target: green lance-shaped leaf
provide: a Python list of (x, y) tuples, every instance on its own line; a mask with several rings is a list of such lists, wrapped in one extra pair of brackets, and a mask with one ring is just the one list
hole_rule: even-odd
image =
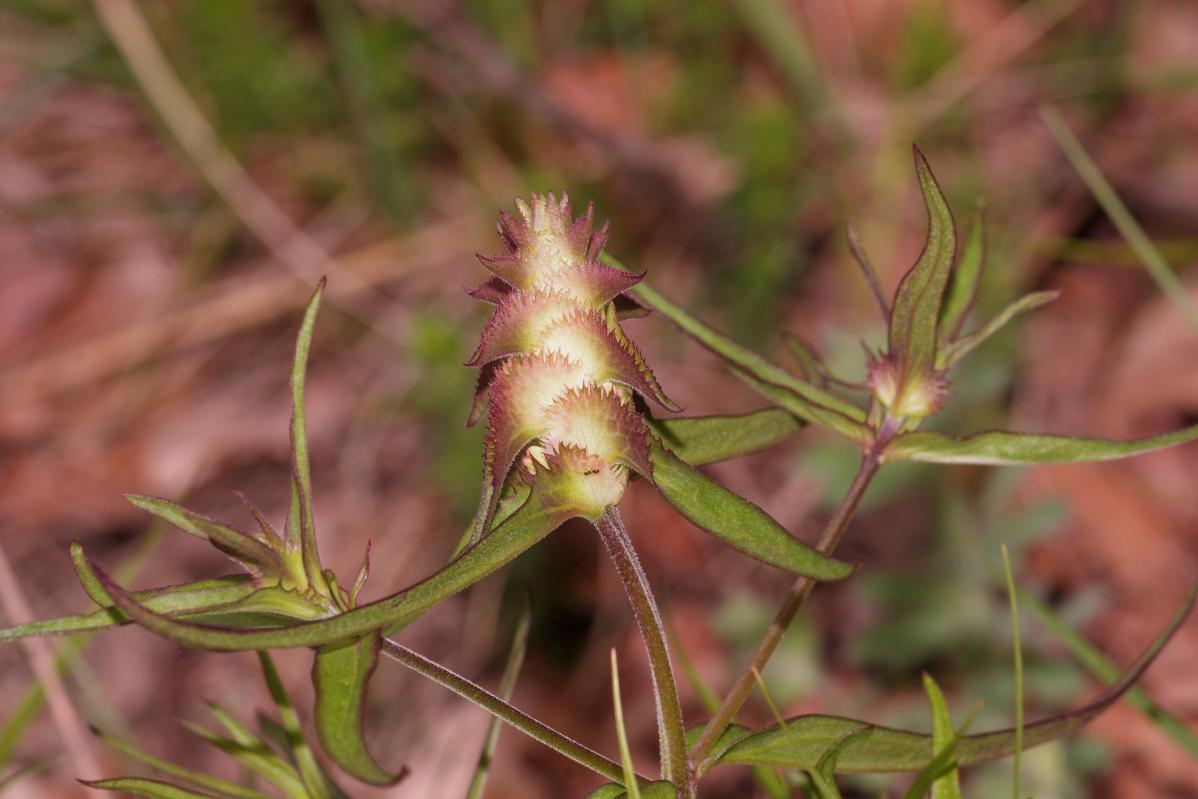
[[(155, 612), (170, 615), (181, 615), (222, 607), (243, 599), (257, 590), (248, 574), (243, 574), (132, 593), (136, 600)], [(97, 630), (128, 623), (128, 617), (116, 608), (108, 607), (86, 614), (78, 614), (31, 622), (0, 630), (0, 642), (33, 636), (68, 635)]]
[(162, 781), (144, 778), (129, 777), (93, 781), (79, 780), (82, 785), (98, 790), (118, 792), (147, 799), (223, 799), (221, 794), (205, 793), (184, 788)]
[(126, 756), (145, 764), (166, 775), (179, 779), (220, 796), (233, 797), (237, 799), (269, 799), (268, 795), (256, 790), (217, 777), (187, 769), (149, 754), (129, 742), (117, 737), (101, 731), (94, 731), (104, 742)]
[(888, 337), (889, 353), (899, 364), (904, 381), (930, 374), (934, 370), (941, 307), (956, 248), (956, 239), (952, 215), (922, 152), (916, 147), (914, 151), (915, 165), (922, 195), (929, 219), (929, 228), (924, 249), (916, 263), (899, 284), (892, 307)]
[(306, 372), (316, 317), (326, 283), (323, 277), (308, 304), (297, 338), (290, 381), (292, 392), (292, 414), (290, 431), (292, 487), (285, 535), (289, 544), (300, 549), (306, 578), (309, 584), (324, 596), (329, 594), (319, 555), (314, 523), (310, 461), (306, 428), (305, 403), (305, 388)]
[(752, 453), (775, 445), (801, 429), (805, 424), (794, 415), (778, 409), (766, 409), (738, 416), (709, 416), (648, 420), (649, 425), (677, 456), (693, 466), (708, 464)]
[(834, 778), (837, 764), (842, 753), (853, 741), (870, 736), (871, 730), (867, 728), (849, 731), (834, 743), (819, 759), (814, 768), (808, 772), (815, 790), (815, 799), (843, 799)]
[(326, 752), (339, 767), (360, 780), (375, 785), (392, 785), (408, 774), (406, 766), (393, 773), (382, 767), (369, 752), (364, 739), (364, 707), (369, 680), (378, 663), (381, 634), (376, 631), (352, 642), (326, 645), (317, 651), (312, 674), (315, 696), (315, 722), (319, 737)]
[(953, 271), (941, 313), (939, 326), (941, 346), (957, 337), (975, 301), (985, 267), (987, 243), (986, 238), (984, 202), (979, 201), (974, 221), (966, 238), (956, 267)]
[[(270, 656), (266, 651), (259, 651), (258, 656), (268, 688), (279, 714), (280, 725), (270, 728), (278, 731), (277, 740), (285, 749), (295, 765), (307, 791), (313, 799), (347, 799), (345, 795), (319, 764), (304, 735), (298, 714), (289, 697)], [(260, 716), (260, 723), (267, 720)]]
[(745, 384), (780, 408), (800, 418), (832, 431), (864, 447), (869, 445), (873, 437), (873, 432), (864, 424), (854, 420), (836, 411), (819, 406), (813, 406), (793, 391), (788, 388), (761, 380), (754, 375), (746, 371), (734, 369), (733, 374)]
[(929, 431), (919, 431), (898, 435), (883, 451), (884, 460), (906, 460), (928, 462), (985, 465), (1014, 465), (1091, 462), (1120, 459), (1182, 444), (1198, 438), (1198, 425), (1166, 434), (1124, 441), (1045, 434), (1020, 433), (1005, 431), (988, 431), (964, 437), (956, 437)]
[(659, 443), (655, 443), (652, 449), (653, 481), (664, 497), (685, 517), (697, 526), (747, 555), (771, 565), (818, 580), (831, 581), (843, 579), (853, 572), (853, 566), (824, 555), (792, 536), (780, 525), (757, 506), (723, 487), (680, 459)]
[[(707, 763), (758, 765), (805, 769), (814, 767), (828, 746), (850, 731), (860, 729), (866, 722), (834, 716), (809, 715), (790, 719), (785, 729), (775, 726), (743, 736), (725, 749), (715, 748)], [(1116, 702), (1139, 678), (1180, 626), (1192, 609), (1198, 589), (1197, 585), (1164, 629), (1116, 683), (1081, 708), (1025, 726), (1021, 743), (1025, 749), (1068, 736)], [(837, 766), (837, 772), (914, 772), (925, 768), (933, 759), (933, 744), (931, 736), (874, 725), (866, 725), (872, 730), (869, 736), (854, 742), (841, 753)], [(959, 767), (1010, 756), (1014, 752), (1015, 730), (1003, 730), (957, 738), (956, 760)]]
[(187, 533), (210, 542), (218, 549), (232, 557), (265, 573), (282, 577), (288, 573), (284, 560), (276, 550), (254, 537), (166, 500), (128, 493), (125, 498), (133, 505), (149, 512)]
[[(643, 281), (630, 291), (636, 298), (663, 315), (702, 345), (717, 355), (760, 380), (788, 388), (802, 400), (810, 410), (801, 417), (818, 424), (818, 418), (809, 418), (813, 413), (818, 416), (819, 407), (833, 410), (855, 421), (864, 422), (865, 414), (862, 409), (817, 386), (798, 378), (754, 352), (723, 335), (670, 301)], [(610, 265), (627, 270), (617, 259), (605, 253), (600, 257)]]
[(1061, 292), (1055, 290), (1030, 293), (1009, 304), (998, 314), (973, 333), (951, 342), (942, 348), (937, 355), (937, 369), (948, 369), (1004, 327), (1014, 318), (1043, 306), (1057, 298)]
[(396, 594), (327, 619), (299, 623), (280, 629), (217, 629), (170, 618), (151, 611), (118, 586), (89, 560), (87, 568), (120, 610), (140, 625), (159, 635), (187, 646), (229, 651), (314, 646), (357, 638), (372, 631), (411, 621), (437, 602), (460, 591), (496, 570), (539, 541), (568, 519), (578, 515), (574, 507), (537, 485), (523, 506), (488, 535), (432, 576)]

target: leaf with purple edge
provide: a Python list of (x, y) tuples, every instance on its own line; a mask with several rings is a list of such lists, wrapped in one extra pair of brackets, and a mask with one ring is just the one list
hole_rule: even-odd
[(299, 623), (280, 629), (219, 629), (178, 620), (152, 612), (113, 582), (107, 574), (88, 560), (87, 567), (120, 609), (137, 623), (154, 633), (187, 646), (228, 651), (316, 646), (356, 638), (375, 630), (408, 623), (439, 601), (464, 589), (501, 567), (538, 542), (568, 519), (581, 514), (566, 500), (535, 480), (533, 490), (521, 507), (480, 541), (433, 575), (400, 592), (344, 613), (317, 621)]
[(914, 380), (920, 380), (934, 371), (941, 309), (956, 249), (956, 238), (952, 214), (923, 154), (916, 146), (913, 151), (919, 185), (928, 216), (929, 226), (924, 248), (918, 260), (901, 280), (892, 305), (888, 337), (888, 353), (897, 362), (904, 385)]
[(817, 580), (832, 581), (844, 579), (854, 572), (853, 566), (824, 555), (793, 536), (761, 509), (720, 485), (674, 455), (658, 442), (652, 448), (653, 482), (666, 500), (695, 525), (747, 555), (770, 565)]
[[(821, 715), (807, 715), (788, 720), (786, 730), (773, 726), (741, 737), (725, 750), (709, 758), (701, 771), (715, 764), (765, 765), (786, 768), (808, 769), (814, 766), (829, 744), (865, 722), (846, 718)], [(1066, 737), (1100, 714), (1121, 697), (1140, 677), (1176, 632), (1191, 611), (1198, 589), (1196, 585), (1163, 630), (1127, 670), (1119, 681), (1080, 708), (1024, 726), (1022, 741), (1024, 749)], [(932, 736), (869, 724), (870, 736), (849, 746), (841, 754), (837, 766), (837, 773), (890, 772), (914, 772), (925, 768), (933, 759)], [(1014, 729), (959, 737), (956, 746), (956, 760), (960, 767), (1013, 755), (1015, 736)]]
[(901, 434), (893, 439), (884, 450), (883, 457), (887, 461), (905, 460), (925, 462), (982, 465), (1014, 465), (1091, 462), (1120, 459), (1174, 446), (1198, 439), (1198, 425), (1161, 435), (1125, 441), (1046, 434), (1021, 433), (1006, 431), (987, 431), (964, 437), (955, 437), (931, 431), (919, 431)]
[(310, 459), (306, 429), (305, 394), (306, 373), (315, 323), (326, 282), (322, 277), (310, 300), (297, 337), (291, 374), (292, 410), (290, 433), (292, 486), (285, 534), (289, 544), (301, 552), (305, 578), (310, 586), (323, 595), (330, 595), (323, 577), (323, 569), (320, 560), (314, 522)]
[(406, 776), (406, 766), (393, 773), (382, 767), (370, 753), (364, 739), (364, 708), (369, 681), (378, 663), (381, 634), (376, 631), (354, 641), (327, 645), (317, 650), (312, 675), (315, 694), (315, 725), (324, 750), (338, 766), (356, 778), (370, 784), (384, 786), (395, 784)]

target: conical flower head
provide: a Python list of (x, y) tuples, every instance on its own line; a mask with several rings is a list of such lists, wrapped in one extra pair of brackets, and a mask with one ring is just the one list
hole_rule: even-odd
[(619, 325), (621, 309), (637, 308), (622, 296), (643, 277), (610, 267), (598, 260), (607, 230), (593, 231), (593, 210), (573, 220), (568, 198), (551, 195), (516, 201), (520, 219), (501, 213), (498, 233), (509, 252), (496, 258), (479, 257), (495, 276), (471, 294), (498, 306), (468, 364), (483, 366), (472, 422), (488, 407), (484, 502), (476, 521), (475, 536), (484, 533), (500, 490), (518, 463), (525, 479), (555, 482), (554, 492), (574, 491), (583, 515), (596, 515), (621, 498), (630, 468), (648, 473), (648, 428), (633, 402), (634, 393), (673, 411), (677, 408), (664, 393), (638, 350)]

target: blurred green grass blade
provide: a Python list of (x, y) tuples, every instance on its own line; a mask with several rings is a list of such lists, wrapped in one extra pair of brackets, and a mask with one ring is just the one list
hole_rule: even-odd
[(1057, 298), (1061, 292), (1054, 290), (1029, 293), (1012, 302), (975, 332), (948, 343), (937, 353), (937, 369), (949, 368), (1006, 326), (1014, 318), (1043, 306)]
[(1160, 289), (1182, 314), (1193, 330), (1198, 334), (1198, 313), (1184, 286), (1172, 271), (1167, 262), (1129, 210), (1055, 107), (1047, 105), (1040, 107), (1040, 114), (1047, 128), (1091, 193), (1120, 233), (1125, 238)]
[(623, 770), (624, 783), (627, 799), (641, 799), (637, 775), (632, 762), (624, 722), (616, 649), (613, 647), (610, 654), (611, 664), (611, 682), (615, 724), (621, 765)]
[[(788, 720), (786, 729), (774, 726), (739, 737), (727, 747), (715, 749), (701, 768), (701, 772), (717, 763), (766, 765), (807, 770), (813, 769), (827, 749), (844, 735), (867, 725), (871, 731), (868, 736), (852, 742), (841, 754), (837, 766), (837, 772), (915, 772), (926, 768), (933, 759), (931, 736), (872, 725), (856, 720), (834, 716), (808, 715)], [(1191, 612), (1198, 589), (1196, 585), (1162, 631), (1114, 684), (1082, 707), (1024, 726), (1020, 738), (1022, 747), (1029, 748), (1067, 736), (1098, 715), (1125, 694), (1153, 661)], [(961, 737), (957, 743), (957, 765), (964, 766), (1010, 756), (1014, 751), (1016, 732), (1010, 729)]]
[[(509, 703), (522, 667), (527, 649), (531, 625), (531, 604), (526, 594), (519, 616), (508, 656), (498, 689), (498, 696)], [(492, 717), (484, 741), (479, 760), (466, 795), (466, 799), (483, 799), (486, 784), (490, 768), (498, 742), (502, 723), (498, 717)]]
[(851, 565), (826, 556), (793, 536), (760, 508), (720, 485), (664, 448), (660, 443), (654, 443), (651, 452), (653, 481), (664, 498), (686, 518), (701, 529), (741, 552), (770, 565), (817, 580), (832, 581), (843, 579), (854, 572)]
[(123, 754), (160, 772), (216, 794), (241, 799), (271, 799), (268, 795), (256, 790), (213, 776), (191, 770), (146, 753), (135, 745), (116, 736), (100, 731), (95, 732), (105, 743)]
[(204, 793), (183, 788), (162, 781), (135, 777), (123, 777), (111, 779), (92, 781), (80, 780), (81, 784), (93, 789), (118, 792), (147, 799), (223, 799), (219, 794)]
[(364, 712), (369, 681), (378, 663), (381, 635), (377, 631), (351, 642), (327, 645), (317, 650), (312, 675), (315, 694), (315, 725), (325, 751), (338, 766), (358, 779), (373, 785), (387, 786), (395, 784), (407, 774), (407, 768), (401, 766), (397, 772), (392, 772), (380, 765), (368, 750), (364, 735)]
[(788, 6), (779, 0), (737, 0), (734, 4), (745, 26), (760, 43), (767, 54), (775, 63), (806, 107), (803, 111), (810, 113), (821, 106), (823, 99), (822, 85), (813, 54), (798, 20), (788, 13)]
[(804, 422), (791, 414), (778, 409), (766, 409), (738, 416), (712, 416), (657, 419), (649, 420), (649, 425), (675, 454), (684, 461), (694, 466), (704, 465), (752, 453), (772, 446), (784, 440), (804, 427)]
[[(1072, 629), (1044, 603), (1026, 590), (1017, 585), (1017, 590), (1020, 601), (1040, 622), (1044, 627), (1056, 637), (1091, 674), (1108, 684), (1118, 679), (1119, 675), (1118, 667), (1091, 643)], [(1142, 688), (1137, 686), (1129, 690), (1125, 696), (1126, 701), (1194, 756), (1198, 758), (1198, 736), (1179, 718), (1153, 701)]]
[(1015, 716), (1012, 799), (1021, 799), (1022, 790), (1021, 783), (1022, 778), (1021, 765), (1024, 719), (1023, 696), (1023, 662), (1017, 593), (1008, 548), (1004, 543), (1001, 548), (1005, 580), (1010, 607), (1015, 684)]
[(1014, 465), (1092, 462), (1120, 459), (1174, 446), (1198, 439), (1198, 424), (1167, 434), (1123, 441), (1047, 434), (1020, 433), (1005, 431), (988, 431), (965, 437), (956, 437), (929, 431), (919, 431), (898, 435), (885, 449), (884, 458), (889, 461), (897, 460), (982, 465)]
[(345, 795), (330, 777), (322, 769), (304, 735), (298, 714), (288, 695), (268, 652), (260, 651), (258, 657), (270, 693), (279, 714), (281, 738), (297, 768), (304, 785), (314, 799), (345, 799)]

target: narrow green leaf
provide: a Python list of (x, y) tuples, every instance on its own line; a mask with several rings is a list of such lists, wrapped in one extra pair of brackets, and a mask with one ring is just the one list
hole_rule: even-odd
[(276, 670), (269, 653), (260, 650), (258, 657), (269, 691), (279, 713), (280, 722), (279, 729), (281, 742), (286, 748), (300, 775), (305, 787), (313, 799), (346, 799), (345, 795), (319, 764), (304, 735), (299, 717)]
[(327, 645), (317, 650), (312, 675), (315, 692), (315, 722), (319, 737), (326, 752), (339, 767), (360, 780), (375, 785), (393, 785), (407, 775), (407, 767), (393, 773), (382, 767), (369, 752), (364, 739), (364, 708), (369, 681), (378, 663), (381, 635), (377, 631), (352, 642)]
[(1043, 306), (1057, 298), (1061, 292), (1054, 290), (1030, 293), (1009, 304), (997, 315), (983, 325), (980, 329), (973, 333), (951, 342), (937, 353), (937, 368), (942, 369), (949, 368), (1004, 327), (1013, 319), (1018, 316)]
[(979, 200), (973, 223), (967, 236), (956, 266), (952, 273), (940, 318), (940, 345), (944, 344), (958, 336), (975, 301), (986, 264), (985, 204)]
[(766, 409), (738, 416), (710, 416), (649, 420), (650, 426), (678, 457), (694, 466), (717, 462), (758, 451), (775, 445), (801, 429), (805, 424), (793, 415), (778, 409)]
[(819, 580), (830, 581), (844, 579), (854, 571), (852, 566), (824, 555), (794, 537), (757, 506), (726, 489), (677, 457), (658, 442), (652, 447), (653, 481), (664, 497), (685, 517), (700, 528), (745, 554), (768, 564)]
[(113, 735), (97, 730), (96, 733), (104, 742), (118, 751), (169, 776), (177, 778), (203, 789), (211, 791), (217, 795), (247, 799), (271, 799), (268, 795), (250, 788), (216, 777), (187, 769), (149, 754), (145, 752), (133, 744)]
[(237, 722), (227, 712), (210, 702), (208, 707), (227, 729), (231, 730), (233, 737), (224, 737), (195, 723), (183, 722), (187, 729), (238, 762), (245, 768), (279, 789), (289, 799), (306, 799), (306, 792), (301, 779), (289, 762)]
[[(1016, 586), (1020, 601), (1040, 622), (1044, 627), (1056, 637), (1091, 674), (1108, 684), (1118, 679), (1119, 671), (1116, 665), (1092, 644), (1072, 629), (1043, 602), (1027, 591)], [(1142, 688), (1137, 686), (1130, 689), (1125, 695), (1126, 701), (1194, 756), (1198, 758), (1198, 737), (1182, 720), (1153, 701)]]
[[(512, 643), (499, 686), (498, 696), (505, 701), (509, 702), (524, 661), (531, 627), (531, 604), (526, 594), (514, 634)], [(490, 768), (498, 742), (502, 724), (498, 717), (492, 717), (472, 780), (466, 795), (466, 799), (483, 799)]]
[(268, 573), (282, 577), (288, 573), (281, 555), (274, 549), (252, 536), (182, 507), (166, 500), (128, 493), (125, 497), (132, 505), (147, 511), (192, 535), (207, 540), (221, 551), (246, 564), (255, 566)]
[[(787, 388), (806, 404), (827, 408), (858, 422), (865, 422), (865, 414), (862, 409), (819, 387), (799, 379), (783, 369), (745, 347), (733, 341), (671, 302), (643, 281), (631, 290), (636, 298), (663, 315), (706, 348), (762, 381)], [(601, 257), (608, 265), (627, 270), (626, 266), (605, 252)], [(818, 425), (817, 419), (808, 418), (809, 414), (798, 414)]]
[(219, 794), (203, 793), (179, 787), (162, 781), (132, 777), (93, 781), (80, 780), (81, 784), (93, 789), (126, 793), (147, 799), (223, 799)]
[(848, 732), (839, 739), (821, 755), (814, 768), (808, 772), (816, 791), (816, 799), (843, 799), (834, 778), (838, 761), (841, 754), (853, 741), (868, 737), (872, 731), (869, 727)]
[[(132, 593), (133, 597), (154, 612), (174, 615), (222, 607), (246, 598), (257, 590), (248, 573), (233, 576)], [(86, 614), (79, 614), (31, 622), (0, 630), (0, 641), (13, 640), (29, 636), (66, 635), (96, 630), (128, 623), (128, 617), (116, 608), (108, 607)]]
[(884, 449), (883, 458), (888, 461), (905, 460), (928, 462), (985, 465), (1009, 465), (1088, 462), (1120, 459), (1182, 444), (1198, 438), (1198, 424), (1167, 434), (1123, 441), (1044, 434), (1019, 433), (1006, 431), (988, 431), (965, 437), (954, 437), (930, 431), (918, 431), (899, 435)]
[[(790, 719), (785, 730), (776, 726), (742, 736), (724, 751), (714, 750), (707, 763), (765, 765), (808, 770), (814, 767), (828, 747), (848, 732), (858, 729), (866, 722), (834, 716), (809, 715)], [(1101, 713), (1124, 694), (1139, 678), (1180, 626), (1192, 609), (1198, 589), (1196, 585), (1165, 628), (1115, 684), (1079, 709), (1024, 726), (1021, 745), (1028, 748), (1067, 736)], [(836, 772), (914, 772), (925, 768), (934, 757), (931, 736), (868, 724), (872, 732), (868, 737), (851, 743), (840, 756)], [(958, 765), (964, 766), (1008, 756), (1015, 751), (1015, 730), (1003, 730), (958, 738), (956, 751)]]
[(922, 152), (916, 147), (914, 151), (915, 165), (921, 192), (929, 220), (929, 227), (924, 249), (916, 263), (901, 280), (892, 307), (888, 339), (889, 353), (896, 357), (904, 375), (913, 376), (929, 374), (934, 368), (941, 308), (956, 249), (956, 238), (952, 214)]
[(734, 369), (733, 374), (740, 380), (759, 394), (772, 402), (780, 408), (800, 418), (832, 431), (863, 447), (868, 446), (872, 440), (873, 434), (869, 427), (835, 411), (819, 406), (812, 405), (789, 389), (766, 382), (745, 371)]
[(291, 450), (292, 489), (286, 528), (286, 536), (289, 543), (301, 551), (307, 581), (321, 593), (327, 595), (328, 588), (323, 579), (323, 568), (320, 561), (314, 523), (309, 449), (307, 440), (305, 409), (305, 388), (306, 372), (315, 322), (326, 282), (322, 277), (309, 302), (297, 337), (291, 374), (292, 412), (290, 435)]
[(496, 570), (539, 541), (577, 513), (572, 508), (538, 490), (534, 490), (523, 505), (502, 524), (434, 575), (396, 594), (324, 620), (300, 623), (281, 629), (215, 629), (170, 618), (150, 611), (116, 584), (90, 561), (88, 566), (120, 609), (142, 626), (161, 636), (188, 646), (229, 651), (314, 646), (348, 640), (379, 629), (409, 622), (439, 601), (460, 591)]
[[(946, 701), (942, 691), (931, 676), (925, 673), (923, 677), (923, 684), (929, 700), (932, 722), (932, 751), (937, 759), (946, 754), (952, 757), (956, 747), (957, 734), (954, 730)], [(959, 771), (953, 761), (944, 764), (948, 769), (942, 774), (931, 773), (927, 774), (931, 787), (932, 799), (961, 799), (959, 783)], [(910, 792), (910, 799), (922, 799), (925, 791), (922, 785), (913, 787), (916, 791)]]

